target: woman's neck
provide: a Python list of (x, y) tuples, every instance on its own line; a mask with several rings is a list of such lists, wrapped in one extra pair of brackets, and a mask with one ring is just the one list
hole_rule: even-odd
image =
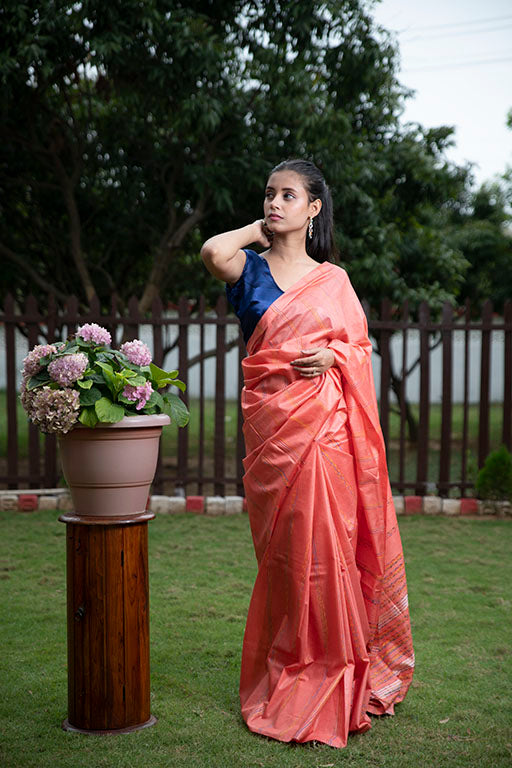
[(289, 264), (310, 261), (311, 257), (306, 253), (303, 237), (283, 236), (275, 235), (270, 248), (265, 255), (276, 261)]

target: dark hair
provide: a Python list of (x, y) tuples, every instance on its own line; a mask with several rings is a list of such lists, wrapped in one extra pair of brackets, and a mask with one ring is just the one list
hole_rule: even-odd
[(298, 174), (302, 179), (310, 200), (321, 199), (322, 205), (320, 212), (313, 220), (313, 235), (311, 239), (306, 234), (306, 251), (310, 257), (319, 262), (332, 260), (337, 254), (334, 242), (333, 225), (333, 209), (331, 193), (320, 170), (310, 161), (298, 159), (288, 159), (278, 164), (271, 172), (292, 171)]

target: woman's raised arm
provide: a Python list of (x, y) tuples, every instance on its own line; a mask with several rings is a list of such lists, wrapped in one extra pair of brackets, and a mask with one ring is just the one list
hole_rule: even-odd
[(263, 220), (257, 220), (251, 224), (241, 228), (216, 235), (206, 240), (201, 249), (201, 256), (209, 272), (219, 279), (229, 283), (235, 283), (241, 275), (245, 262), (246, 256), (242, 248), (252, 243), (259, 243), (265, 247), (270, 247), (270, 241), (265, 232)]

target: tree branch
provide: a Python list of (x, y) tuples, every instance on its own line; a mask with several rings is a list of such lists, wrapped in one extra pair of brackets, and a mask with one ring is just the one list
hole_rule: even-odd
[(58, 154), (55, 142), (50, 147), (56, 173), (61, 185), (64, 199), (70, 220), (69, 230), (71, 245), (71, 253), (82, 283), (88, 303), (96, 293), (87, 265), (85, 261), (81, 243), (81, 225), (80, 216), (74, 193), (74, 184), (78, 178), (77, 168), (74, 169), (72, 179), (67, 174)]
[(0, 242), (0, 253), (18, 266), (23, 269), (32, 281), (45, 291), (54, 293), (56, 297), (57, 297), (64, 302), (67, 300), (67, 296), (43, 278), (28, 264), (26, 259), (17, 254)]
[(158, 252), (156, 256), (146, 285), (142, 296), (139, 302), (139, 312), (143, 314), (148, 311), (154, 298), (160, 294), (161, 288), (164, 281), (164, 276), (170, 262), (173, 251), (180, 247), (185, 238), (191, 230), (204, 217), (205, 203), (205, 199), (203, 196), (199, 201), (192, 214), (184, 220), (171, 236), (167, 227), (165, 235), (162, 238)]

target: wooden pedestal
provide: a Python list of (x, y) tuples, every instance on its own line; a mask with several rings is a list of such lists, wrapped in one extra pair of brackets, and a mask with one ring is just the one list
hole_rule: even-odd
[(126, 732), (152, 725), (157, 720), (150, 715), (149, 606), (147, 520), (154, 515), (145, 514), (129, 522), (117, 522), (103, 518), (87, 521), (72, 514), (60, 516), (67, 527), (67, 621), (68, 643), (68, 717), (63, 724), (64, 729), (87, 733)]

